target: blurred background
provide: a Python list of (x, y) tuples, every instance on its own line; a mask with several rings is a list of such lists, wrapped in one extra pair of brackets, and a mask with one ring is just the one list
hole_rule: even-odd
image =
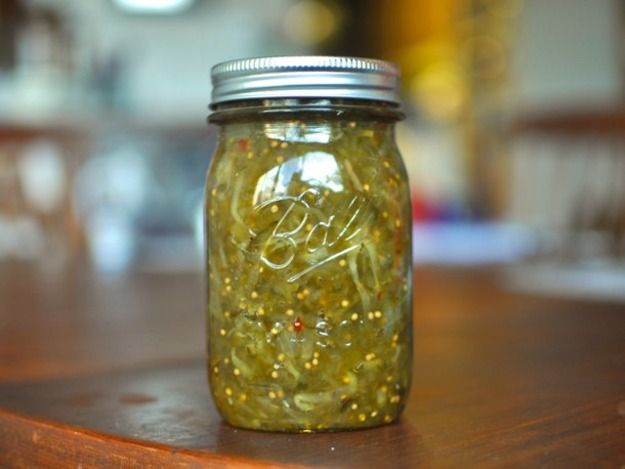
[(100, 276), (122, 276), (130, 272), (202, 272), (202, 199), (204, 178), (217, 132), (205, 123), (210, 95), (210, 66), (224, 60), (258, 55), (317, 54), (369, 56), (396, 61), (402, 69), (406, 120), (398, 127), (398, 138), (411, 178), (415, 227), (414, 254), (417, 265), (497, 266), (510, 289), (625, 301), (625, 56), (622, 45), (625, 34), (625, 2), (615, 0), (303, 0), (0, 0), (0, 267), (28, 266), (46, 277), (86, 265)]

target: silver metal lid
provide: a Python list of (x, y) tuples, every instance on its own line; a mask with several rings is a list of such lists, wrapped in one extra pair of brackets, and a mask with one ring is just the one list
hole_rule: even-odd
[(324, 56), (284, 56), (280, 57), (265, 57), (242, 59), (224, 62), (214, 66), (210, 72), (213, 86), (211, 108), (218, 104), (227, 102), (252, 99), (289, 98), (345, 98), (383, 101), (399, 104), (399, 70), (394, 64), (379, 60), (364, 58)]

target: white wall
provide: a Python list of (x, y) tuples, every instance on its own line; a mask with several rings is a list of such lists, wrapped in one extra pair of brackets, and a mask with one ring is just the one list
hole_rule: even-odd
[(153, 116), (168, 115), (175, 119), (186, 119), (197, 121), (197, 116), (205, 116), (211, 88), (209, 75), (210, 67), (219, 61), (247, 56), (302, 52), (282, 42), (282, 13), (293, 0), (200, 0), (192, 10), (178, 16), (135, 16), (123, 14), (114, 8), (110, 0), (32, 0), (31, 3), (51, 4), (62, 9), (71, 20), (83, 63), (95, 50), (100, 54), (108, 54), (117, 48), (128, 63), (126, 79), (128, 98), (132, 108), (143, 115)]
[(620, 68), (625, 55), (622, 47), (623, 37), (619, 37), (618, 29), (625, 21), (619, 17), (618, 0), (525, 0), (518, 31), (518, 41), (515, 49), (513, 74), (514, 84), (517, 90), (517, 99), (520, 110), (538, 112), (545, 110), (553, 111), (566, 108), (614, 106), (622, 95), (622, 76)]

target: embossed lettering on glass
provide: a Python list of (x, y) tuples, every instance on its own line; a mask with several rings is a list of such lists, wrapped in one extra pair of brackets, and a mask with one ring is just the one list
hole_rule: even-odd
[(396, 421), (406, 401), (411, 379), (412, 334), (411, 227), (409, 190), (405, 170), (394, 140), (394, 124), (400, 117), (397, 95), (398, 71), (390, 64), (376, 60), (329, 57), (283, 57), (239, 60), (218, 65), (213, 70), (214, 92), (210, 120), (220, 126), (219, 140), (207, 178), (206, 201), (209, 373), (212, 394), (219, 412), (231, 425), (262, 430), (303, 432), (366, 428)]

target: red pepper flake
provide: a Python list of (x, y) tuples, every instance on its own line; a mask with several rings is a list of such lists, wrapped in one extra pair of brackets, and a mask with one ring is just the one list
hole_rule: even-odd
[(303, 329), (303, 324), (299, 316), (294, 321), (293, 326), (295, 331), (298, 332), (302, 331)]
[(239, 139), (237, 143), (238, 143), (238, 146), (241, 151), (248, 151), (250, 148), (250, 144), (248, 140), (246, 139)]

